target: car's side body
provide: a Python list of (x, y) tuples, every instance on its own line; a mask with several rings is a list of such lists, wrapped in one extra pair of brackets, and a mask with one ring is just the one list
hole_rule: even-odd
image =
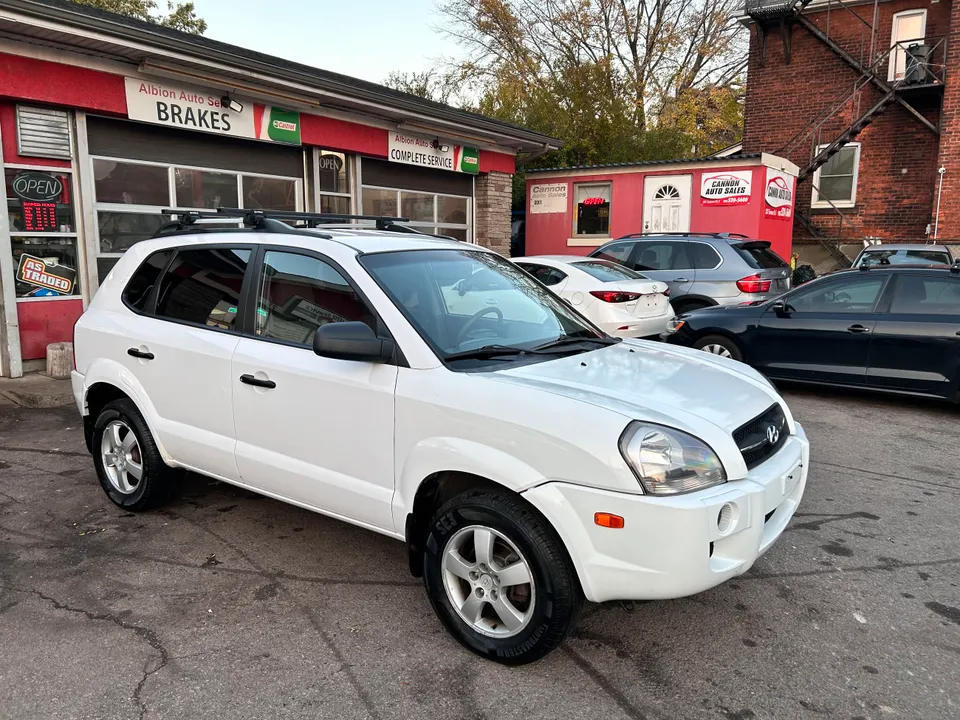
[(668, 283), (672, 305), (678, 313), (702, 307), (729, 305), (775, 297), (790, 288), (790, 267), (769, 249), (770, 243), (723, 235), (681, 233), (630, 235), (605, 244), (590, 253), (590, 257), (602, 258), (622, 264), (653, 279)]
[[(956, 401), (960, 392), (960, 273), (951, 270), (889, 266), (830, 274), (795, 289), (777, 300), (726, 309), (707, 309), (678, 318), (675, 329), (662, 336), (667, 342), (693, 347), (707, 338), (727, 337), (740, 350), (744, 360), (772, 379), (827, 384), (909, 394), (926, 395)], [(821, 298), (839, 298), (835, 303), (820, 303)]]

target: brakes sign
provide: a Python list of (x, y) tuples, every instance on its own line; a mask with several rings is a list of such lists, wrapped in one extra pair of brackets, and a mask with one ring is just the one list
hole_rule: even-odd
[(75, 273), (72, 269), (59, 265), (49, 266), (40, 258), (25, 254), (20, 257), (17, 273), (17, 280), (33, 286), (44, 288), (65, 295), (71, 294), (73, 289)]

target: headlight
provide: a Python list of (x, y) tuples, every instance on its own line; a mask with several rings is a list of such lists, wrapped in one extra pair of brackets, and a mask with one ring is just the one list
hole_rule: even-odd
[(668, 335), (676, 332), (685, 324), (684, 320), (674, 318), (669, 321), (666, 326), (665, 331)]
[(650, 424), (634, 422), (625, 431), (620, 442), (621, 453), (634, 472), (646, 493), (659, 496), (676, 495), (700, 490), (726, 482), (726, 476), (721, 462), (713, 450), (697, 438), (677, 430)]

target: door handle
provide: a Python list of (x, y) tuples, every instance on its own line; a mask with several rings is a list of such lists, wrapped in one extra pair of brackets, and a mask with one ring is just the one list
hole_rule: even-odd
[(128, 348), (127, 355), (141, 359), (147, 360), (151, 360), (155, 357), (153, 353), (145, 351), (142, 351), (136, 348)]
[(681, 277), (682, 278), (676, 278), (672, 281), (675, 282), (689, 282), (689, 279)]
[(276, 383), (271, 380), (260, 379), (251, 374), (244, 374), (240, 376), (240, 382), (254, 386), (272, 389), (276, 387)]
[(866, 333), (871, 332), (869, 328), (859, 324), (855, 324), (847, 328), (848, 332), (855, 333)]

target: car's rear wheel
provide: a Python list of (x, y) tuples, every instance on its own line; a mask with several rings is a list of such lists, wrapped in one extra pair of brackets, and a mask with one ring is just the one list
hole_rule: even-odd
[(546, 521), (524, 502), (503, 492), (479, 490), (465, 493), (449, 501), (438, 510), (431, 523), (424, 556), (424, 580), (432, 604), (440, 620), (456, 639), (473, 652), (504, 664), (518, 665), (538, 660), (559, 645), (574, 624), (582, 602), (582, 595), (575, 570), (563, 544)]
[(135, 404), (128, 399), (119, 399), (106, 404), (97, 417), (93, 427), (92, 446), (95, 468), (102, 488), (110, 500), (120, 507), (133, 511), (143, 511), (164, 503), (174, 495), (178, 486), (179, 473), (164, 463), (145, 421)]
[(709, 353), (743, 362), (743, 355), (740, 349), (734, 341), (726, 337), (719, 335), (709, 335), (698, 340), (694, 343), (694, 347)]

